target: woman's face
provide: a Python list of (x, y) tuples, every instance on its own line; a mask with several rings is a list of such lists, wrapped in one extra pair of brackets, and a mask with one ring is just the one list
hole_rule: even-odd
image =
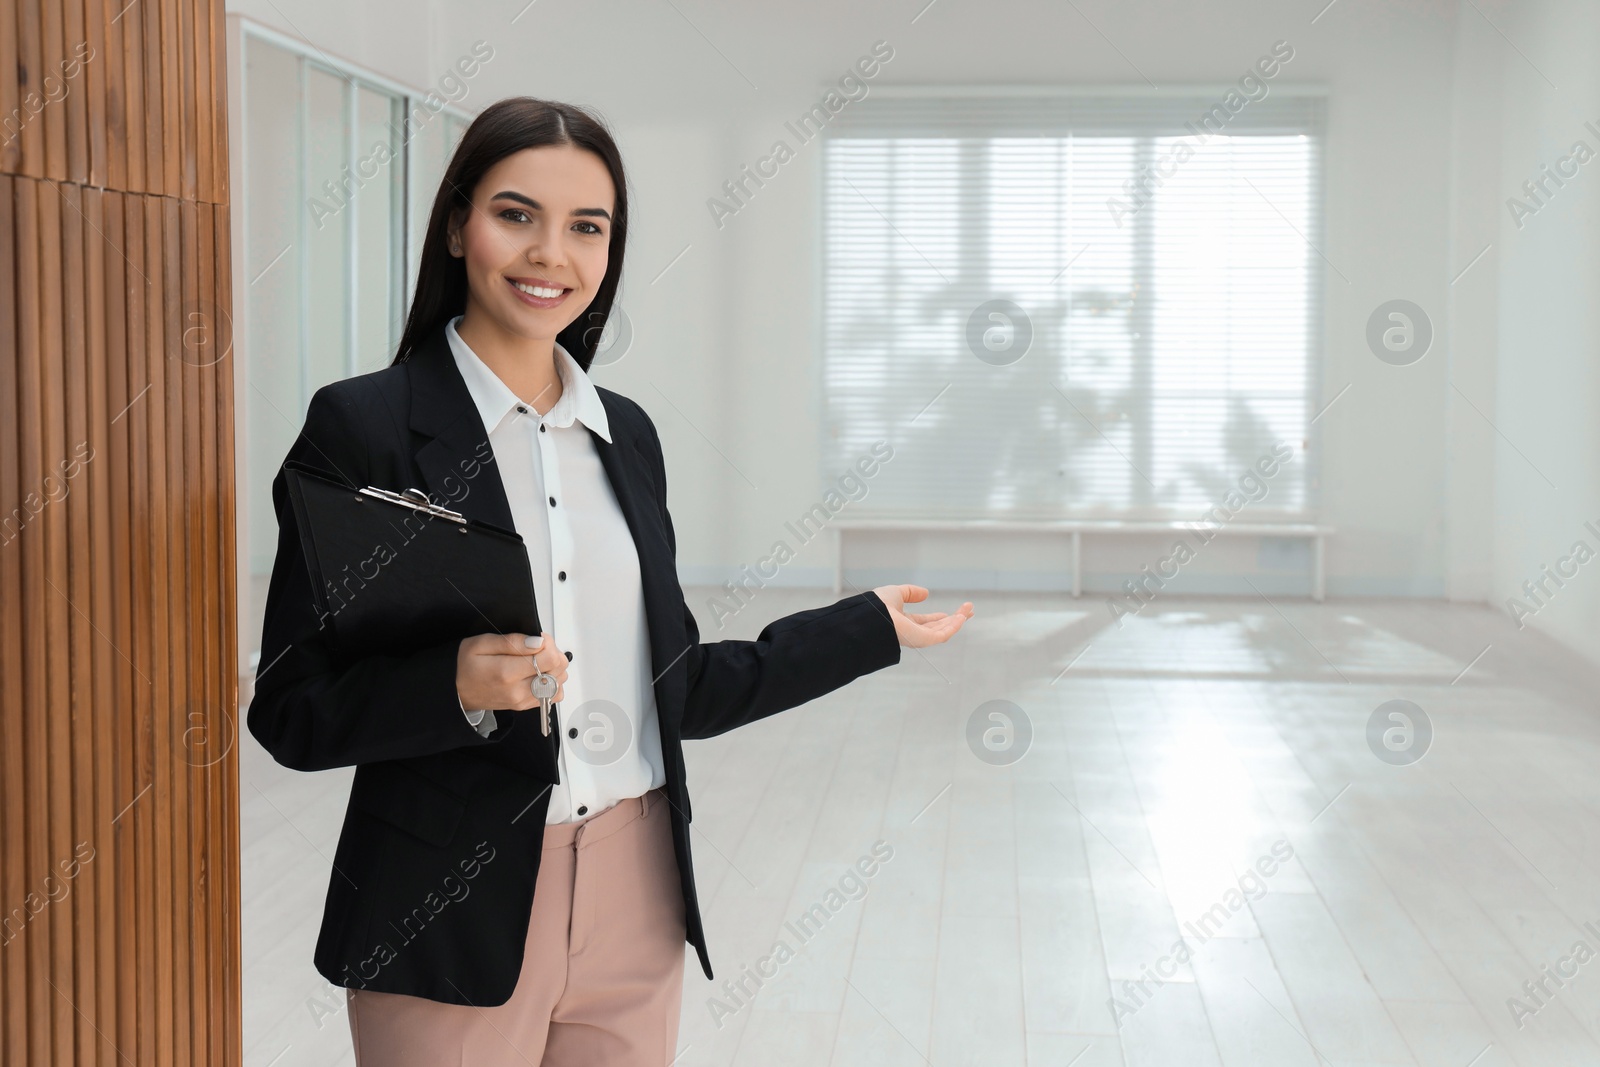
[(595, 154), (569, 145), (527, 148), (504, 158), (486, 172), (474, 191), (472, 206), (451, 228), (448, 244), (452, 253), (464, 259), (469, 288), (468, 314), (485, 314), (503, 332), (530, 339), (553, 339), (589, 306), (606, 274), (615, 192), (607, 167)]

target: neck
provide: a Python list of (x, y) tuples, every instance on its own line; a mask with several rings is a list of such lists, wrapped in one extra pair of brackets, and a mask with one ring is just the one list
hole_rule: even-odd
[(469, 298), (468, 305), (456, 327), (458, 335), (515, 395), (541, 415), (546, 414), (562, 395), (563, 387), (555, 363), (554, 338), (531, 338), (508, 332)]

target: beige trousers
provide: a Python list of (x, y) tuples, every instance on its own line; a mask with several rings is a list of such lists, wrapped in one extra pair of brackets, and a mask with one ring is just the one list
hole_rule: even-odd
[(656, 789), (573, 823), (546, 826), (522, 970), (512, 997), (505, 1005), (480, 1008), (391, 993), (347, 990), (348, 1013), (358, 1067), (572, 1067), (601, 1064), (617, 1067), (666, 1067), (676, 1059), (685, 954), (685, 911), (664, 791)]

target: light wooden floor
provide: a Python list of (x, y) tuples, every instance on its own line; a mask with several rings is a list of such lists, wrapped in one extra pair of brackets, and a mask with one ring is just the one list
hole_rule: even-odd
[[(689, 951), (678, 1065), (1117, 1065), (1555, 1067), (1600, 1064), (1600, 957), (1558, 985), (1544, 974), (1580, 940), (1599, 953), (1600, 858), (1600, 672), (1488, 609), (1394, 601), (1160, 600), (1118, 630), (1094, 597), (941, 593), (937, 610), (972, 598), (979, 614), (952, 645), (921, 652), (808, 706), (688, 749), (698, 881), (718, 983), (707, 983)], [(342, 998), (315, 973), (310, 960), (349, 773), (296, 774), (276, 766), (245, 733), (242, 754), (246, 1064), (352, 1064)], [(1435, 731), (1427, 755), (1407, 767), (1382, 762), (1367, 744), (1368, 717), (1391, 698), (1415, 701)], [(997, 697), (1021, 707), (1034, 734), (1025, 756), (1007, 767), (980, 761), (965, 740), (973, 710)], [(743, 1007), (714, 1022), (710, 998), (735, 1006), (720, 984), (755, 966), (781, 936), (798, 949)], [(767, 589), (723, 636), (753, 636), (762, 621), (826, 601), (826, 594)], [(825, 896), (880, 839), (893, 850), (857, 898)], [(1274, 844), (1291, 858), (1239, 897), (1227, 893)], [(1148, 979), (1184, 930), (1192, 957), (1159, 986)], [(828, 917), (806, 942), (784, 928), (817, 903)], [(1519, 1028), (1507, 1003), (1514, 996), (1538, 1011)], [(1209, 910), (1225, 925), (1187, 932)], [(1114, 1023), (1111, 996), (1135, 1010)]]

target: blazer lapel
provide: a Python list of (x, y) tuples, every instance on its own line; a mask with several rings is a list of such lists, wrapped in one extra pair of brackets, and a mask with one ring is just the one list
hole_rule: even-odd
[(409, 358), (411, 406), (408, 423), (412, 429), (433, 439), (416, 451), (415, 459), (424, 476), (431, 497), (466, 516), (514, 531), (514, 523), (506, 493), (488, 442), (488, 433), (453, 358), (442, 326)]
[(647, 462), (639, 449), (633, 419), (606, 389), (600, 391), (613, 441), (609, 443), (591, 430), (590, 434), (631, 533), (638, 556), (658, 714), (672, 724), (674, 734), (681, 715), (667, 695), (664, 680), (667, 670), (687, 649), (673, 648), (671, 634), (682, 634), (681, 599), (673, 557), (649, 485), (651, 478)]

